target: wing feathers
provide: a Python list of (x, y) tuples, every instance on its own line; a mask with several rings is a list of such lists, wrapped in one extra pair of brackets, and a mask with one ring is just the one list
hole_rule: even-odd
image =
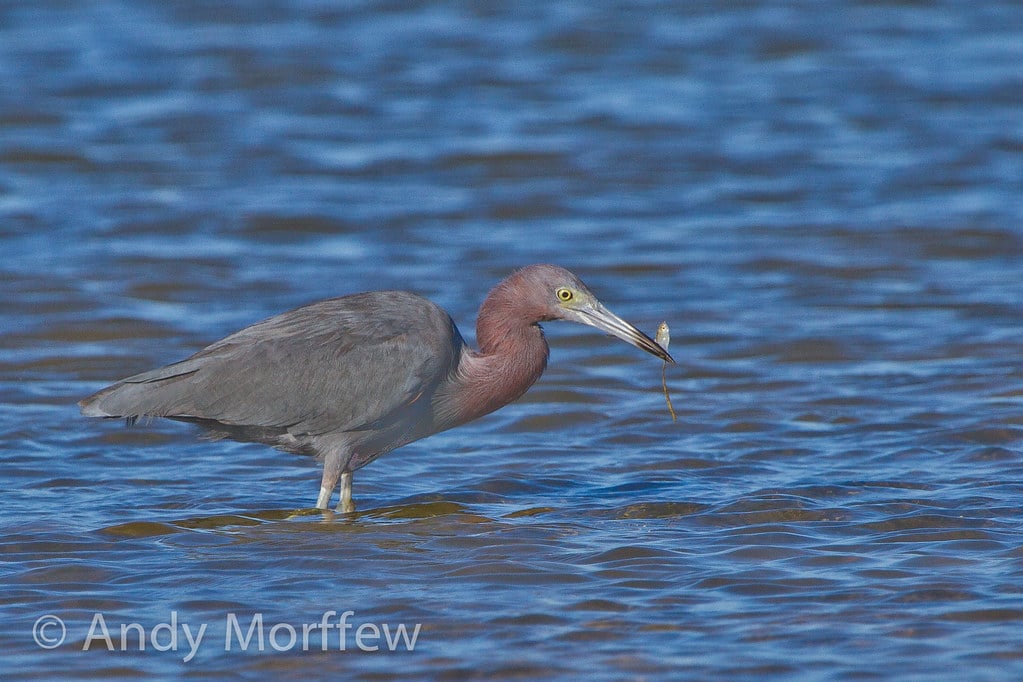
[(457, 363), (463, 340), (445, 312), (425, 299), (406, 292), (373, 292), (315, 303), (260, 322), (215, 343), (183, 361), (129, 377), (81, 401), (82, 413), (91, 416), (158, 416), (214, 420), (224, 424), (286, 430), (295, 434), (315, 435), (329, 432), (377, 428), (445, 379)]

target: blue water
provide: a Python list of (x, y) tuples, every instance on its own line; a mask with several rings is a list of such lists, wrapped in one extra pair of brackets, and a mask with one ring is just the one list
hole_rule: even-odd
[[(391, 679), (785, 679), (1014, 680), (1023, 677), (1023, 198), (1023, 7), (1014, 2), (600, 3), (206, 3), (184, 2), (8, 3), (0, 6), (0, 476), (0, 635), (4, 679), (162, 676)], [(477, 306), (491, 286), (518, 266), (554, 261), (577, 272), (611, 309), (650, 333), (667, 319), (678, 364), (666, 373), (679, 421), (673, 423), (660, 388), (661, 362), (586, 327), (550, 323), (550, 368), (523, 399), (486, 418), (395, 451), (355, 475), (356, 516), (311, 511), (320, 481), (316, 461), (253, 444), (202, 441), (188, 425), (157, 421), (133, 427), (81, 418), (74, 402), (116, 379), (177, 360), (243, 326), (308, 301), (369, 289), (410, 288), (444, 305), (471, 340)], [(386, 637), (420, 625), (413, 645)], [(206, 632), (191, 657), (185, 629)]]

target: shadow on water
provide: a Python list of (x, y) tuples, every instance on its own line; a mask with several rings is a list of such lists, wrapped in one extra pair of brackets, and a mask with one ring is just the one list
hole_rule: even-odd
[[(482, 530), (494, 530), (517, 521), (548, 518), (559, 521), (633, 519), (667, 519), (691, 516), (710, 509), (709, 505), (684, 502), (661, 502), (635, 503), (613, 508), (528, 507), (511, 511), (495, 509), (495, 505), (489, 505), (492, 515), (468, 505), (451, 501), (438, 500), (389, 506), (347, 513), (311, 508), (291, 510), (259, 510), (235, 514), (218, 514), (163, 521), (138, 520), (106, 527), (97, 531), (103, 536), (116, 539), (134, 539), (158, 537), (188, 532), (211, 532), (244, 533), (247, 528), (277, 524), (283, 533), (292, 532), (297, 525), (302, 531), (349, 532), (377, 525), (396, 526), (429, 522), (433, 532), (442, 532), (444, 528), (456, 529), (463, 526), (480, 526)], [(416, 533), (424, 532), (417, 524)]]
[(217, 531), (234, 532), (253, 527), (268, 524), (297, 524), (321, 528), (326, 531), (333, 532), (376, 521), (415, 521), (446, 517), (467, 521), (471, 519), (487, 522), (494, 521), (471, 513), (464, 507), (456, 503), (442, 501), (387, 507), (350, 513), (342, 513), (312, 508), (291, 510), (260, 510), (238, 514), (222, 514), (192, 517), (168, 521), (134, 521), (103, 528), (100, 532), (111, 537), (132, 538), (154, 537), (189, 531)]

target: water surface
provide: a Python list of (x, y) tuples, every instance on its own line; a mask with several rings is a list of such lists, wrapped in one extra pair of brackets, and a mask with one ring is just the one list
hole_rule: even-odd
[[(388, 679), (1017, 679), (1023, 676), (1023, 463), (1023, 79), (1023, 12), (1016, 3), (789, 3), (475, 4), (110, 2), (73, 9), (48, 1), (0, 7), (0, 403), (3, 502), (0, 610), (5, 679), (164, 676)], [(368, 289), (411, 288), (444, 305), (471, 339), (476, 309), (489, 287), (518, 266), (548, 260), (573, 268), (612, 309), (649, 332), (667, 319), (678, 364), (667, 373), (679, 419), (673, 424), (660, 391), (660, 362), (583, 326), (549, 324), (550, 369), (524, 398), (492, 416), (395, 451), (355, 475), (356, 516), (312, 512), (320, 475), (314, 461), (251, 444), (202, 442), (188, 425), (156, 421), (133, 428), (81, 418), (74, 402), (115, 379), (179, 359), (244, 325), (310, 300)], [(51, 651), (33, 641), (32, 625), (48, 613), (63, 619), (67, 638)], [(233, 619), (245, 632), (260, 613), (265, 639), (225, 650)], [(419, 626), (414, 645), (388, 652), (383, 629)], [(120, 626), (135, 623), (150, 636), (140, 653), (134, 629), (123, 652)], [(191, 659), (185, 632), (208, 629)], [(116, 649), (98, 637), (99, 613)]]

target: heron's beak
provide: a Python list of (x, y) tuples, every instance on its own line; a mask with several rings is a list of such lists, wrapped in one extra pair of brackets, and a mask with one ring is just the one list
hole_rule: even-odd
[(651, 338), (632, 325), (608, 310), (602, 304), (594, 300), (589, 305), (575, 309), (578, 314), (576, 319), (580, 322), (594, 327), (619, 338), (670, 363), (675, 362), (671, 355)]

